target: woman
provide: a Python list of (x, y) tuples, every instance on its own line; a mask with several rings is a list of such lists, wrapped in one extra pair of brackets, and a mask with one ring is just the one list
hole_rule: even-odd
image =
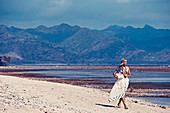
[(121, 105), (121, 100), (123, 102), (125, 109), (128, 109), (127, 105), (126, 107), (125, 98), (125, 93), (127, 89), (129, 84), (129, 79), (127, 78), (132, 76), (131, 75), (130, 70), (128, 66), (126, 66), (127, 62), (127, 60), (126, 59), (122, 59), (121, 62), (121, 63), (114, 72), (113, 74), (114, 76), (117, 80), (114, 85), (110, 93), (109, 101), (114, 101), (118, 99), (119, 99), (118, 105), (119, 109), (121, 107), (120, 103)]

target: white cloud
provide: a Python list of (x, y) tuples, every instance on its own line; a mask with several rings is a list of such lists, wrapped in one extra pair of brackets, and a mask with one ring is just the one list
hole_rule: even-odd
[(40, 11), (38, 16), (41, 17), (41, 16), (44, 17), (51, 17), (56, 16), (62, 14), (66, 11), (67, 11), (68, 7), (69, 9), (70, 3), (68, 0), (48, 0), (47, 4), (44, 4), (43, 9)]
[(131, 1), (132, 0), (117, 0), (118, 3), (127, 3)]
[(66, 0), (49, 0), (49, 5), (53, 7), (65, 5), (67, 2)]

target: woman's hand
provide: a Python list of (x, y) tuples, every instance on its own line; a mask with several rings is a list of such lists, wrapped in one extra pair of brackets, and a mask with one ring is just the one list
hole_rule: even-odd
[(118, 79), (118, 76), (116, 75), (117, 71), (116, 70), (113, 74), (116, 79)]
[(118, 79), (118, 76), (116, 75), (113, 76), (117, 79)]

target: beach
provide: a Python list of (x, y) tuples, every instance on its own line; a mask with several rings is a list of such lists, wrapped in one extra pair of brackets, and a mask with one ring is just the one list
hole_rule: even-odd
[(45, 81), (34, 80), (29, 78), (21, 78), (12, 76), (8, 76), (0, 74), (0, 112), (9, 113), (44, 113), (119, 113), (117, 112), (124, 113), (169, 113), (170, 111), (170, 107), (157, 105), (144, 100), (136, 99), (128, 97), (126, 99), (127, 104), (129, 108), (130, 109), (124, 109), (122, 104), (122, 108), (117, 108), (117, 101), (113, 102), (108, 102), (109, 93), (107, 92), (102, 91), (98, 89), (83, 87), (62, 83), (56, 83)]

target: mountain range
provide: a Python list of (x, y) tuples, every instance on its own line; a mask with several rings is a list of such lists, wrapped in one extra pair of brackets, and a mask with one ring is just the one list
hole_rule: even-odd
[(56, 26), (48, 27), (41, 25), (35, 28), (30, 28), (24, 29), (13, 27), (14, 26), (9, 27), (5, 25), (0, 25), (0, 56), (6, 55), (11, 57), (11, 63), (15, 64), (32, 63), (54, 63), (77, 64), (95, 64), (99, 65), (106, 64), (115, 64), (119, 63), (122, 58), (127, 58), (130, 64), (170, 64), (170, 29), (157, 29), (151, 26), (146, 25), (142, 28), (135, 28), (131, 26), (126, 27), (115, 25), (102, 30), (83, 28), (77, 25), (73, 26), (64, 23)]

